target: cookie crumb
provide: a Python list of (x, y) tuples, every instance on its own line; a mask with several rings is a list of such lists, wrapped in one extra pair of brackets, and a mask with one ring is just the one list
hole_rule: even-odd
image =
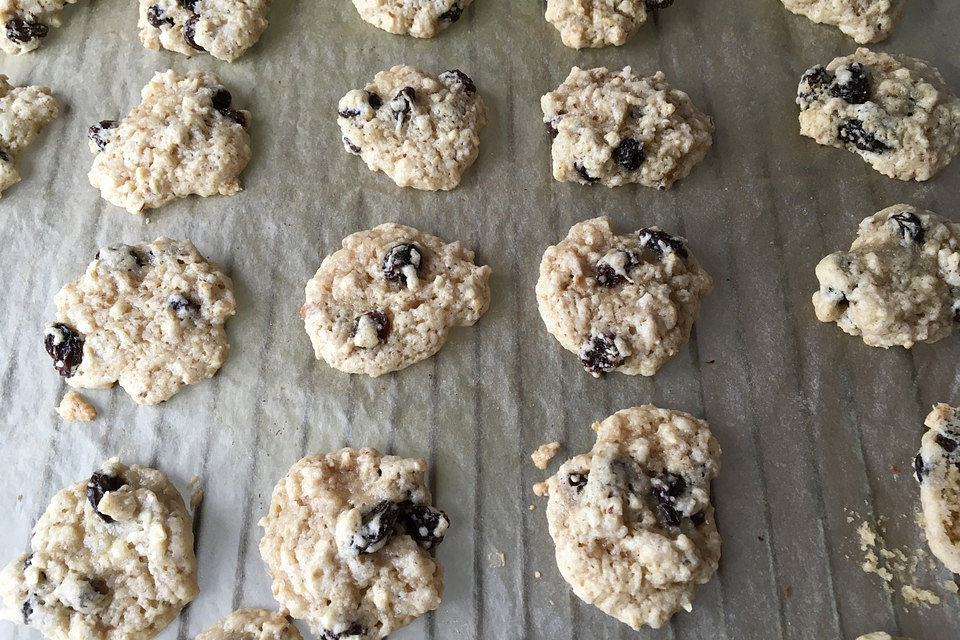
[(560, 443), (555, 441), (547, 444), (543, 444), (531, 455), (534, 465), (539, 469), (545, 469), (550, 461), (556, 454), (560, 446)]
[(866, 521), (861, 522), (857, 529), (861, 550), (864, 554), (861, 567), (864, 572), (878, 575), (883, 582), (882, 586), (887, 593), (894, 593), (896, 583), (900, 585), (900, 594), (907, 605), (925, 608), (942, 603), (940, 597), (935, 593), (916, 584), (916, 571), (927, 554), (923, 549), (910, 550), (906, 548), (888, 548), (884, 542), (882, 533), (883, 519), (879, 518), (877, 527)]
[(533, 484), (533, 491), (535, 495), (540, 496), (548, 496), (549, 492), (548, 483), (544, 482)]
[(534, 511), (535, 509), (535, 505), (531, 504), (530, 503), (529, 507), (528, 507), (530, 511)]
[(90, 422), (97, 416), (97, 412), (95, 408), (84, 399), (77, 391), (70, 390), (63, 398), (56, 411), (64, 421)]
[(919, 606), (925, 608), (942, 603), (941, 600), (933, 591), (918, 588), (912, 585), (903, 585), (901, 588), (901, 594), (906, 602), (914, 606)]
[(540, 571), (535, 571), (534, 573), (534, 577), (538, 579), (539, 579), (543, 576), (542, 575)]
[(203, 490), (198, 486), (199, 480), (199, 476), (194, 476), (188, 484), (188, 488), (191, 489), (190, 506), (191, 511), (195, 511), (202, 501), (204, 496)]
[(494, 552), (488, 553), (488, 558), (490, 568), (505, 567), (505, 556), (503, 552), (496, 551)]
[(956, 594), (960, 591), (957, 584), (951, 580), (945, 580), (943, 584), (944, 587), (948, 592)]

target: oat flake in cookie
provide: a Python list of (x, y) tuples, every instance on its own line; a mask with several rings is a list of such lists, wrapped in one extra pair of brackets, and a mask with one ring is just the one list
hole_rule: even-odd
[(213, 74), (193, 71), (183, 75), (169, 70), (155, 75), (142, 92), (142, 102), (121, 121), (103, 120), (91, 126), (88, 132), (90, 150), (97, 154), (88, 178), (93, 186), (99, 188), (104, 199), (133, 213), (140, 213), (145, 209), (159, 207), (175, 199), (190, 196), (232, 195), (241, 191), (239, 175), (251, 157), (247, 127), (250, 121), (250, 112), (234, 108), (231, 94)]
[(178, 491), (161, 471), (135, 465), (127, 467), (114, 457), (88, 478), (75, 483), (57, 493), (33, 529), (29, 552), (12, 561), (0, 574), (0, 618), (32, 627), (51, 640), (147, 640), (161, 632), (198, 593), (192, 519)]
[(410, 35), (419, 38), (431, 38), (461, 18), (465, 8), (471, 4), (473, 0), (352, 0), (363, 20), (390, 33)]
[(903, 15), (906, 5), (906, 0), (782, 0), (785, 7), (793, 13), (807, 17), (814, 22), (835, 26), (861, 44), (881, 41), (888, 37)]
[(915, 474), (920, 484), (920, 494), (925, 534), (931, 551), (951, 572), (960, 573), (960, 410), (945, 404), (936, 404), (925, 420), (925, 426), (929, 429), (923, 434), (921, 447), (914, 464)]
[(309, 622), (319, 637), (355, 640), (377, 640), (406, 625), (425, 612), (438, 608), (443, 590), (443, 569), (434, 556), (434, 550), (442, 541), (450, 522), (445, 513), (431, 506), (431, 495), (425, 484), (426, 463), (422, 460), (382, 455), (374, 449), (347, 448), (326, 455), (309, 455), (296, 463), (274, 489), (269, 512), (260, 522), (265, 531), (259, 549), (273, 579), (273, 592), (281, 606), (294, 617)]
[(896, 345), (911, 348), (915, 342), (934, 342), (951, 334), (960, 320), (960, 226), (931, 212), (902, 204), (886, 208), (861, 222), (855, 239), (849, 251), (832, 253), (821, 260), (815, 271), (821, 287), (812, 297), (818, 320), (825, 322), (835, 322), (848, 334), (861, 336), (867, 345), (885, 348)]
[(800, 107), (800, 134), (813, 138), (820, 144), (849, 150), (859, 155), (881, 174), (901, 180), (928, 180), (950, 163), (960, 150), (960, 100), (950, 90), (937, 70), (924, 61), (904, 56), (893, 56), (860, 48), (852, 55), (836, 58), (825, 67), (818, 65), (807, 70), (801, 79), (796, 100)]
[(702, 299), (713, 290), (712, 280), (690, 251), (685, 240), (654, 227), (644, 228), (630, 234), (616, 235), (605, 216), (574, 224), (564, 240), (546, 250), (542, 258), (536, 292), (540, 314), (548, 330), (564, 348), (577, 354), (586, 371), (596, 376), (610, 371), (651, 376), (687, 342)]
[(633, 183), (665, 189), (688, 174), (703, 158), (712, 144), (713, 120), (696, 109), (685, 92), (671, 88), (661, 71), (651, 76), (638, 76), (629, 66), (616, 73), (603, 67), (587, 70), (573, 67), (567, 79), (554, 91), (541, 97), (541, 106), (552, 142), (553, 177), (557, 180), (613, 187)]
[(58, 116), (58, 106), (48, 87), (33, 86), (15, 87), (9, 83), (7, 76), (0, 74), (0, 193), (21, 179), (16, 163), (17, 156), (30, 145), (42, 129)]
[(545, 19), (555, 26), (560, 33), (563, 44), (576, 49), (601, 47), (609, 45), (621, 45), (634, 35), (653, 13), (671, 6), (675, 0), (546, 0)]
[(194, 640), (302, 640), (302, 636), (294, 625), (287, 620), (285, 616), (273, 611), (255, 608), (246, 608), (235, 611), (213, 625), (197, 636)]
[(341, 371), (377, 376), (403, 368), (434, 355), (443, 345), (452, 327), (473, 325), (487, 309), (490, 299), (489, 285), (490, 267), (474, 265), (474, 254), (458, 242), (446, 243), (440, 238), (402, 225), (387, 223), (370, 230), (354, 233), (342, 241), (343, 248), (324, 259), (314, 277), (306, 285), (306, 299), (301, 314), (318, 359)]
[(0, 5), (0, 22), (3, 26), (3, 32), (0, 36), (0, 48), (4, 53), (18, 55), (38, 48), (51, 29), (62, 25), (61, 13), (65, 4), (72, 4), (77, 0), (4, 0)]
[(222, 60), (233, 61), (259, 40), (260, 36), (267, 26), (266, 14), (271, 0), (139, 0), (139, 20), (138, 25), (141, 41), (147, 49), (157, 50), (161, 47), (190, 56), (205, 51)]
[(400, 186), (426, 190), (450, 190), (459, 185), (462, 173), (474, 163), (479, 151), (479, 133), (487, 123), (487, 111), (473, 81), (460, 70), (445, 71), (437, 77), (409, 66), (395, 66), (390, 71), (381, 72), (362, 90), (352, 90), (341, 99), (338, 106), (338, 120), (345, 150), (360, 156), (370, 170), (384, 172)]
[(57, 320), (46, 324), (44, 345), (57, 370), (71, 386), (79, 388), (108, 388), (117, 382), (140, 404), (154, 404), (168, 399), (185, 385), (203, 381), (213, 376), (227, 358), (230, 349), (223, 323), (236, 312), (231, 279), (214, 263), (208, 262), (190, 242), (160, 238), (151, 243), (123, 244), (102, 248), (79, 280), (63, 287), (55, 297)]
[(659, 629), (680, 609), (690, 610), (698, 587), (710, 580), (717, 568), (720, 555), (720, 540), (710, 499), (710, 482), (719, 472), (721, 451), (706, 422), (683, 412), (646, 405), (621, 411), (593, 426), (598, 438), (591, 452), (564, 461), (556, 475), (533, 487), (537, 495), (548, 495), (547, 518), (560, 572), (579, 598), (636, 629), (646, 625)]

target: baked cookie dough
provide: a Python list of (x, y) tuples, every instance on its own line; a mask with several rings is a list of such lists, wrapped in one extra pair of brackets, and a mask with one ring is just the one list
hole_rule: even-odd
[(821, 144), (854, 151), (881, 174), (901, 180), (928, 180), (946, 166), (960, 151), (960, 100), (950, 90), (937, 70), (922, 60), (873, 52), (860, 47), (853, 55), (836, 58), (825, 67), (818, 65), (807, 70), (801, 79), (796, 100), (800, 107), (800, 133)]
[(552, 139), (553, 176), (557, 180), (613, 187), (631, 183), (666, 189), (685, 176), (702, 160), (711, 144), (714, 127), (712, 119), (696, 109), (686, 93), (672, 88), (661, 71), (651, 76), (638, 76), (629, 66), (618, 72), (602, 68), (586, 70), (574, 67), (565, 81), (554, 91), (541, 97), (541, 107)]
[(118, 382), (137, 403), (148, 405), (167, 400), (184, 386), (208, 379), (223, 365), (230, 351), (223, 323), (236, 312), (231, 279), (214, 263), (208, 262), (190, 242), (160, 238), (151, 243), (123, 244), (102, 248), (79, 280), (63, 287), (54, 298), (57, 308), (56, 322), (47, 323), (44, 344), (57, 370), (69, 385), (78, 388), (107, 388)]
[(672, 5), (675, 0), (546, 0), (545, 19), (555, 26), (560, 33), (563, 44), (576, 49), (601, 47), (609, 45), (623, 45), (645, 23), (650, 14)]
[(271, 0), (139, 0), (139, 18), (138, 25), (140, 38), (145, 47), (152, 50), (163, 48), (190, 56), (205, 50), (220, 60), (233, 61), (258, 41), (268, 24), (266, 16)]
[(887, 38), (903, 16), (907, 0), (782, 0), (785, 7), (793, 13), (807, 17), (813, 22), (835, 26), (860, 44), (877, 42)]
[(687, 343), (703, 297), (713, 290), (712, 280), (689, 251), (685, 239), (672, 236), (656, 227), (644, 228), (631, 234), (617, 235), (605, 216), (574, 224), (564, 240), (546, 250), (541, 261), (536, 293), (540, 314), (548, 330), (564, 348), (578, 355), (585, 370), (595, 376), (611, 371), (650, 376)]
[(431, 495), (425, 483), (426, 462), (381, 454), (375, 450), (347, 448), (328, 454), (307, 456), (296, 463), (274, 489), (269, 512), (260, 522), (265, 531), (259, 547), (273, 581), (273, 592), (281, 606), (295, 618), (308, 621), (319, 637), (355, 640), (377, 640), (412, 622), (417, 617), (439, 606), (443, 589), (443, 569), (432, 552), (442, 541), (449, 524), (448, 516), (431, 505)]
[(564, 461), (556, 475), (533, 487), (537, 495), (548, 495), (547, 518), (560, 572), (579, 598), (638, 630), (643, 624), (659, 629), (681, 608), (690, 611), (698, 587), (708, 581), (717, 569), (721, 547), (710, 497), (710, 482), (719, 472), (721, 451), (706, 422), (685, 413), (646, 405), (621, 411), (593, 426), (598, 438), (591, 452)]
[(189, 196), (232, 195), (242, 190), (238, 177), (250, 158), (251, 154), (246, 128), (250, 120), (249, 112), (233, 108), (231, 95), (214, 74), (194, 71), (184, 74), (169, 70), (155, 75), (142, 92), (142, 102), (121, 121), (104, 120), (90, 127), (88, 134), (91, 149), (96, 155), (89, 177), (91, 184), (100, 190), (104, 199), (133, 213), (141, 213), (143, 209), (159, 207), (175, 199)]
[(72, 390), (67, 392), (56, 409), (57, 412), (64, 421), (89, 422), (96, 418), (97, 414), (96, 409), (83, 398), (80, 394)]
[(0, 197), (3, 191), (21, 179), (16, 163), (17, 156), (29, 146), (42, 129), (58, 116), (58, 106), (48, 87), (34, 86), (15, 87), (9, 83), (7, 76), (0, 74)]
[(57, 493), (34, 527), (29, 552), (15, 559), (0, 574), (0, 618), (32, 627), (51, 640), (146, 640), (160, 633), (198, 593), (197, 569), (193, 546), (192, 520), (178, 491), (161, 471), (135, 465), (127, 467), (113, 457), (89, 478), (73, 484)]
[(342, 241), (342, 249), (326, 257), (306, 288), (306, 299), (300, 313), (318, 359), (341, 371), (376, 376), (403, 368), (434, 355), (443, 345), (452, 327), (473, 325), (487, 309), (490, 299), (489, 285), (490, 267), (473, 264), (474, 254), (458, 242), (448, 243), (437, 237), (406, 226), (388, 223), (370, 230), (353, 233)]
[(390, 33), (410, 35), (419, 38), (430, 38), (460, 19), (465, 8), (471, 4), (472, 0), (353, 0), (354, 5), (364, 21)]
[(924, 423), (928, 430), (923, 434), (921, 447), (914, 464), (915, 475), (920, 484), (920, 494), (923, 517), (923, 526), (931, 552), (952, 572), (960, 574), (960, 410), (942, 403), (936, 405), (926, 418)]
[(872, 633), (866, 634), (857, 638), (857, 640), (909, 640), (911, 639), (900, 637), (893, 637), (888, 634), (884, 632), (876, 632)]
[(18, 55), (38, 48), (51, 29), (62, 25), (61, 12), (65, 4), (72, 4), (77, 0), (4, 0), (0, 5), (0, 22), (3, 26), (4, 30), (0, 40), (0, 48), (4, 53)]
[(896, 345), (910, 348), (917, 342), (934, 342), (952, 334), (960, 320), (960, 225), (932, 213), (903, 203), (885, 209), (863, 220), (859, 225), (857, 236), (848, 252), (835, 252), (822, 259), (815, 269), (821, 287), (813, 296), (814, 311), (821, 322), (835, 322), (848, 334), (861, 336), (867, 345), (885, 348)]
[(302, 640), (302, 636), (294, 625), (279, 613), (263, 609), (253, 608), (246, 608), (235, 611), (213, 625), (197, 636), (194, 640)]
[(338, 103), (338, 120), (345, 149), (350, 153), (360, 156), (371, 171), (384, 171), (398, 186), (426, 190), (450, 190), (459, 185), (462, 173), (474, 163), (479, 151), (479, 133), (487, 124), (487, 110), (472, 80), (459, 70), (445, 71), (437, 77), (404, 64), (380, 73), (362, 90), (351, 90)]

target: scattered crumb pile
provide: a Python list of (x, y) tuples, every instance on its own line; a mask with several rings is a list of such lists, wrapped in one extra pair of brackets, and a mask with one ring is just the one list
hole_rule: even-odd
[(96, 417), (97, 413), (95, 408), (84, 400), (82, 396), (75, 391), (71, 390), (64, 397), (56, 410), (63, 420), (68, 421), (90, 422)]
[(553, 442), (541, 445), (531, 456), (534, 464), (538, 469), (545, 469), (549, 463), (556, 454), (560, 446), (560, 442)]
[[(876, 574), (883, 580), (883, 587), (889, 593), (893, 593), (898, 585), (900, 594), (906, 603), (911, 606), (927, 608), (941, 603), (940, 597), (932, 591), (922, 588), (917, 584), (916, 569), (927, 556), (925, 549), (888, 548), (883, 538), (884, 519), (880, 517), (877, 526), (863, 520), (857, 529), (861, 550), (864, 554), (862, 568), (864, 572)], [(852, 522), (854, 518), (848, 515), (848, 522)]]

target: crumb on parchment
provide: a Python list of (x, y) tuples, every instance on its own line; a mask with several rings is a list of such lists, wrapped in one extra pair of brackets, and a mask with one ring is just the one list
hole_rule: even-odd
[(98, 415), (96, 409), (83, 398), (77, 391), (70, 390), (63, 398), (56, 410), (63, 420), (67, 421), (90, 422)]
[(539, 469), (545, 469), (550, 461), (556, 454), (560, 446), (560, 442), (551, 442), (540, 446), (531, 456), (535, 466)]

